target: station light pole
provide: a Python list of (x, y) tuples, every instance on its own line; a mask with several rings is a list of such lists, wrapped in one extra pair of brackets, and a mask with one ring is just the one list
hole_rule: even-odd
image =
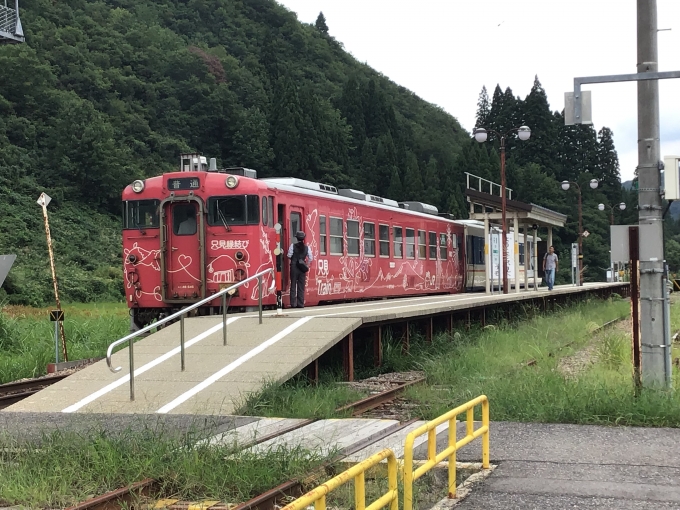
[[(496, 135), (500, 140), (501, 174), (501, 204), (502, 226), (502, 241), (501, 245), (503, 293), (508, 294), (507, 261), (507, 236), (506, 213), (506, 192), (505, 169), (505, 140), (508, 135), (514, 132), (517, 132), (519, 139), (525, 141), (529, 139), (531, 135), (531, 129), (526, 126), (511, 129), (504, 134), (501, 134), (492, 129), (487, 129), (479, 126), (472, 131), (477, 142), (482, 143), (486, 141), (489, 133)], [(516, 285), (518, 285), (518, 281), (519, 275), (515, 275)], [(518, 240), (518, 234), (516, 231), (515, 235)]]
[[(562, 189), (566, 191), (570, 189), (570, 185), (574, 185), (578, 192), (578, 248), (579, 286), (583, 286), (583, 255), (582, 242), (583, 236), (582, 213), (582, 199), (581, 186), (576, 182), (564, 180), (561, 184)], [(595, 189), (598, 187), (599, 183), (597, 179), (590, 179), (589, 184), (591, 189)]]
[(617, 206), (619, 208), (618, 209), (622, 211), (626, 209), (626, 205), (623, 201), (616, 206), (611, 206), (607, 204), (601, 203), (597, 206), (600, 211), (604, 211), (607, 207), (610, 209), (610, 225), (614, 225), (614, 211)]

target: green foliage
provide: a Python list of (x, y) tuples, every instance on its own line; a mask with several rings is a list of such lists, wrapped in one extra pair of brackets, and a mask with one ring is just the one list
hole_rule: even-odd
[[(26, 0), (21, 4), (27, 44), (0, 47), (0, 65), (6, 78), (0, 82), (0, 186), (6, 199), (0, 207), (0, 252), (19, 254), (4, 290), (12, 303), (43, 304), (51, 301), (51, 285), (44, 255), (40, 216), (35, 200), (43, 190), (55, 199), (50, 206), (58, 272), (64, 300), (120, 299), (121, 276), (111, 280), (109, 268), (120, 268), (118, 225), (111, 215), (119, 215), (119, 194), (133, 179), (155, 175), (175, 168), (178, 152), (194, 150), (219, 159), (222, 166), (245, 166), (257, 169), (261, 176), (292, 175), (402, 199), (405, 179), (412, 183), (415, 173), (435, 157), (441, 175), (454, 175), (455, 157), (468, 138), (455, 119), (352, 58), (329, 33), (322, 13), (314, 26), (299, 23), (294, 14), (271, 0), (181, 2), (177, 0), (112, 0), (52, 2), (47, 0)], [(403, 198), (425, 199), (418, 186)], [(435, 205), (444, 206), (447, 202), (442, 194)], [(405, 175), (407, 154), (409, 158), (409, 175)]]
[(305, 475), (327, 459), (322, 454), (300, 448), (274, 448), (264, 451), (239, 450), (240, 446), (228, 440), (212, 445), (208, 440), (218, 432), (217, 425), (189, 424), (184, 433), (178, 433), (157, 420), (139, 420), (124, 430), (113, 432), (104, 424), (93, 422), (85, 432), (46, 431), (40, 440), (26, 440), (0, 436), (0, 504), (30, 508), (66, 508), (92, 496), (127, 486), (148, 477), (157, 481), (161, 497), (173, 497), (188, 500), (218, 499), (224, 501), (245, 501), (290, 479)]
[[(47, 364), (55, 361), (54, 324), (48, 317), (48, 310), (25, 307), (9, 306), (0, 311), (0, 384), (24, 378), (45, 375)], [(64, 307), (65, 313), (64, 330), (70, 360), (85, 359), (104, 356), (110, 343), (126, 335), (129, 331), (129, 317), (124, 303), (106, 304), (90, 304)]]

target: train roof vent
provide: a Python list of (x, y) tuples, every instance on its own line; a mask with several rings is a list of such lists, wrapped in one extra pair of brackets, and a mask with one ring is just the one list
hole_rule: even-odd
[(438, 216), (446, 219), (455, 220), (455, 218), (453, 214), (449, 213), (438, 213)]
[(228, 174), (241, 176), (250, 178), (257, 179), (257, 172), (258, 171), (242, 167), (231, 167), (220, 170), (221, 173), (226, 173)]
[(383, 205), (399, 208), (399, 205), (397, 201), (377, 196), (368, 194), (365, 196), (365, 200), (369, 202), (382, 204)]
[(338, 192), (339, 195), (342, 196), (358, 200), (365, 201), (366, 199), (366, 194), (362, 191), (351, 189), (339, 189)]
[(268, 178), (263, 180), (269, 183), (274, 184), (284, 185), (323, 192), (334, 194), (338, 194), (336, 187), (329, 185), (296, 178)]
[(438, 214), (438, 209), (432, 205), (414, 201), (407, 201), (403, 202), (399, 202), (399, 206), (404, 209), (427, 214), (436, 215)]

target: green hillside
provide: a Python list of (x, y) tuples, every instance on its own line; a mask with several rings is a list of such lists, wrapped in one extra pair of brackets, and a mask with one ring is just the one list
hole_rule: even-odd
[(40, 210), (35, 201), (43, 190), (54, 198), (50, 211), (60, 283), (65, 300), (120, 299), (119, 195), (123, 187), (136, 178), (153, 175), (175, 168), (179, 152), (197, 150), (224, 165), (242, 165), (257, 169), (261, 176), (292, 175), (360, 189), (398, 199), (421, 199), (462, 214), (464, 204), (459, 191), (448, 198), (439, 190), (461, 179), (454, 162), (469, 138), (454, 118), (351, 57), (324, 29), (299, 23), (295, 15), (271, 0), (149, 0), (67, 1), (24, 0), (21, 5), (27, 44), (0, 47), (0, 253), (18, 253), (18, 259), (2, 291), (10, 302), (38, 304), (50, 301), (49, 267)]

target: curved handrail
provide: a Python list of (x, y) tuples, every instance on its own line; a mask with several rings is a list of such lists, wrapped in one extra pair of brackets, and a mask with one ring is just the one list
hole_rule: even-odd
[[(190, 311), (214, 300), (226, 294), (233, 293), (233, 291), (252, 280), (260, 278), (265, 275), (274, 272), (274, 268), (269, 268), (243, 280), (222, 290), (196, 303), (135, 332), (110, 344), (107, 350), (106, 361), (109, 368), (113, 373), (119, 372), (123, 367), (112, 368), (112, 358), (113, 351), (116, 347), (132, 340), (134, 338), (186, 314)], [(130, 374), (133, 379), (133, 367), (130, 365)], [(260, 297), (262, 291), (260, 285)]]

